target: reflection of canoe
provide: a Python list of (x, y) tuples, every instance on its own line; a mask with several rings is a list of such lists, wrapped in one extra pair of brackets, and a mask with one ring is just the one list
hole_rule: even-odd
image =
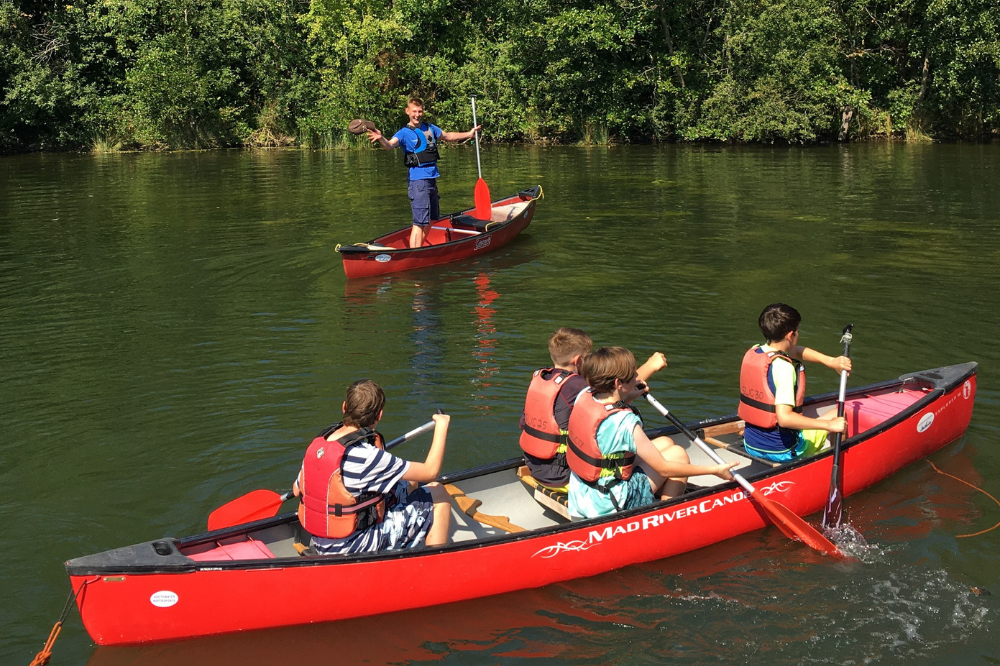
[(471, 216), (472, 209), (452, 214), (433, 222), (428, 230), (424, 246), (416, 249), (408, 248), (411, 226), (406, 227), (364, 243), (337, 246), (337, 251), (341, 253), (346, 278), (358, 278), (421, 268), (463, 259), (494, 250), (508, 243), (529, 225), (533, 216), (535, 203), (541, 194), (540, 185), (512, 196), (492, 202), (492, 220), (480, 221)]
[[(767, 518), (734, 482), (724, 483), (713, 477), (693, 477), (687, 494), (673, 500), (593, 520), (569, 523), (563, 505), (518, 478), (519, 458), (444, 476), (482, 504), (472, 512), (505, 517), (526, 531), (508, 534), (453, 511), (452, 541), (448, 546), (356, 556), (300, 557), (293, 545), (300, 532), (294, 513), (181, 539), (166, 538), (72, 560), (66, 563), (85, 627), (98, 644), (138, 643), (365, 616), (507, 592), (592, 575), (634, 563), (660, 559), (702, 547), (766, 526)], [(957, 439), (969, 425), (975, 395), (977, 364), (969, 363), (917, 373), (848, 392), (849, 439), (845, 440), (841, 467), (845, 495), (856, 493)], [(775, 467), (749, 457), (740, 446), (736, 415), (691, 424), (729, 460), (739, 460), (741, 472), (763, 493), (771, 495), (800, 516), (820, 511), (827, 498), (832, 452)], [(835, 393), (807, 399), (805, 413), (814, 416), (834, 407)], [(676, 432), (675, 440), (687, 447), (694, 463), (704, 462), (704, 455)], [(649, 434), (672, 434), (670, 427)]]

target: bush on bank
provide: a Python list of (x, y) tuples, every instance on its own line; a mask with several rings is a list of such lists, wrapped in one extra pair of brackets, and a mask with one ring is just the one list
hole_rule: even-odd
[(487, 139), (498, 141), (802, 141), (892, 137), (977, 140), (995, 135), (1000, 127), (1000, 10), (975, 0), (515, 0), (79, 0), (70, 5), (34, 0), (0, 0), (0, 149), (89, 147), (98, 150), (300, 144), (324, 148), (352, 142), (343, 130), (352, 117), (366, 117), (393, 131), (403, 120), (401, 108), (410, 93), (424, 97), (431, 117), (450, 129), (471, 124), (468, 96), (476, 93)]

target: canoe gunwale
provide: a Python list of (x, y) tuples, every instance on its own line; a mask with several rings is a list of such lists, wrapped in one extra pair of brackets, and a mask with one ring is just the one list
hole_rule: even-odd
[[(593, 519), (559, 524), (519, 533), (496, 535), (434, 547), (340, 556), (293, 557), (225, 562), (196, 563), (192, 561), (159, 566), (107, 562), (97, 566), (93, 559), (112, 551), (70, 560), (64, 564), (70, 576), (85, 576), (115, 574), (167, 574), (195, 572), (201, 570), (239, 570), (321, 566), (442, 556), (458, 552), (548, 536), (557, 533), (595, 527), (648, 513), (662, 511), (670, 507), (717, 494), (729, 493), (739, 488), (735, 481), (694, 490), (669, 500)], [(905, 375), (901, 378), (855, 388), (847, 393), (848, 398), (856, 398), (877, 391), (884, 391), (916, 382), (930, 389), (927, 394), (878, 425), (843, 442), (843, 451), (848, 450), (889, 430), (956, 388), (977, 373), (978, 364), (972, 362)], [(286, 524), (297, 520), (296, 512), (291, 512), (271, 518), (220, 530), (174, 539), (166, 538), (153, 540), (169, 543), (173, 550)], [(454, 482), (516, 468), (522, 463), (521, 457), (501, 461), (443, 475), (441, 481)], [(820, 464), (833, 454), (831, 449), (815, 456), (791, 462), (747, 476), (750, 481), (764, 480), (807, 465)], [(710, 418), (689, 425), (692, 431), (737, 420), (736, 414)], [(836, 391), (806, 398), (805, 405), (827, 402), (838, 398)], [(653, 436), (677, 431), (674, 426), (647, 431)], [(948, 370), (950, 375), (936, 380), (925, 375)], [(150, 541), (135, 547), (154, 543)], [(79, 560), (92, 560), (88, 564)]]
[[(515, 217), (483, 231), (479, 234), (418, 248), (389, 248), (377, 250), (373, 250), (361, 245), (340, 245), (335, 249), (346, 259), (351, 255), (385, 254), (392, 255), (405, 254), (413, 257), (440, 248), (457, 247), (464, 244), (474, 243), (505, 229), (525, 216), (531, 216), (540, 194), (540, 186), (535, 186), (495, 201), (491, 205), (497, 205), (514, 198), (527, 199), (529, 203), (528, 207)], [(379, 241), (394, 235), (413, 226), (409, 225), (395, 230), (368, 241), (365, 245), (378, 245)], [(436, 221), (451, 220), (457, 217), (471, 213), (473, 209), (468, 209), (448, 214)]]

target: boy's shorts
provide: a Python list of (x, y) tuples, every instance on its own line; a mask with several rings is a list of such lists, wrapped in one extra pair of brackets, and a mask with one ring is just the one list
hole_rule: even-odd
[(794, 450), (775, 452), (769, 452), (754, 448), (746, 447), (754, 456), (774, 462), (787, 462), (802, 457), (810, 456), (820, 452), (827, 444), (827, 431), (823, 430), (814, 429), (799, 431), (797, 444)]
[(413, 225), (423, 227), (430, 225), (432, 221), (440, 218), (438, 190), (436, 184), (436, 179), (422, 179), (408, 181), (408, 195), (410, 200), (413, 219)]

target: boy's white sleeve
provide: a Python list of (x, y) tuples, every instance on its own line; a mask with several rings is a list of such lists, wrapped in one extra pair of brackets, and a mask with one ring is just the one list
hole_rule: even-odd
[(771, 365), (771, 374), (775, 387), (775, 404), (789, 405), (794, 407), (795, 403), (795, 379), (796, 373), (795, 369), (791, 363), (781, 360), (775, 360)]

